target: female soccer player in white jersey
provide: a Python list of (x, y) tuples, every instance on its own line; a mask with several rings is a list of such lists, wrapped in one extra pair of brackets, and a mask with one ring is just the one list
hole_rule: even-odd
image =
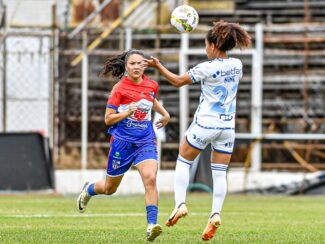
[(201, 83), (201, 91), (200, 102), (196, 111), (193, 122), (186, 132), (179, 148), (179, 154), (177, 160), (174, 183), (175, 199), (175, 208), (165, 225), (169, 226), (175, 225), (180, 218), (186, 216), (188, 212), (185, 202), (186, 198), (186, 191), (189, 184), (190, 168), (194, 160), (203, 149), (210, 143), (212, 144), (211, 162), (211, 166), (213, 182), (213, 201), (211, 214), (206, 227), (203, 232), (202, 237), (203, 240), (210, 240), (214, 235), (221, 223), (220, 214), (227, 190), (226, 174), (233, 150), (235, 135), (235, 125), (236, 97), (239, 80), (242, 78), (242, 63), (239, 59), (228, 57), (227, 52), (236, 47), (242, 48), (250, 46), (251, 41), (250, 36), (240, 25), (233, 23), (229, 23), (222, 20), (215, 22), (213, 28), (208, 31), (205, 40), (205, 47), (207, 56), (209, 60), (197, 65), (186, 73), (182, 75), (177, 75), (171, 72), (162, 65), (157, 58), (152, 57), (146, 60), (148, 66), (157, 68), (161, 74), (166, 77), (170, 84), (177, 87), (193, 83)]

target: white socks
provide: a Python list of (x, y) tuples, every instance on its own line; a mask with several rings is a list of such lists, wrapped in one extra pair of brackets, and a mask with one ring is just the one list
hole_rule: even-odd
[(177, 208), (181, 203), (185, 203), (186, 199), (186, 194), (189, 183), (190, 175), (190, 168), (193, 162), (186, 159), (178, 155), (175, 172), (174, 183), (175, 204)]
[(227, 181), (226, 177), (227, 171), (228, 166), (224, 164), (219, 164), (211, 163), (212, 174), (213, 182), (213, 197), (212, 210), (211, 215), (215, 213), (216, 213), (220, 214), (222, 207), (227, 191)]

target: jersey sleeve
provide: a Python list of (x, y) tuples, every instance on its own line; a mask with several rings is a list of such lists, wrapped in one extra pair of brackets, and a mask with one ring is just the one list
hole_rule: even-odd
[(205, 63), (202, 63), (197, 65), (188, 71), (189, 76), (191, 77), (192, 83), (198, 83), (202, 81), (200, 80), (204, 80), (209, 77), (208, 70), (205, 66)]
[(117, 111), (121, 101), (121, 95), (120, 90), (119, 90), (117, 85), (115, 85), (112, 90), (107, 101), (106, 109), (107, 108), (111, 108)]
[(158, 87), (159, 87), (157, 82), (155, 82), (154, 93), (154, 98), (156, 98), (158, 94)]

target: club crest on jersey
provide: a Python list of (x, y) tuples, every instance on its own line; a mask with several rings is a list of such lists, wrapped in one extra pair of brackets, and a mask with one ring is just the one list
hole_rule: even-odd
[(112, 168), (115, 169), (119, 168), (120, 167), (120, 163), (122, 163), (118, 160), (112, 160)]
[(150, 97), (153, 99), (154, 99), (154, 92), (149, 92)]
[(144, 108), (136, 108), (138, 109), (134, 112), (133, 117), (139, 122), (145, 119), (147, 116), (150, 110), (148, 107), (148, 109)]

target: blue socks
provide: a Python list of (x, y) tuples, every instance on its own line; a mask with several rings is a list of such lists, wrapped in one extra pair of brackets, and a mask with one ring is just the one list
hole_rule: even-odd
[(91, 196), (97, 195), (98, 194), (94, 191), (94, 187), (95, 183), (93, 183), (89, 185), (87, 189), (88, 195)]
[(158, 207), (154, 205), (148, 205), (147, 207), (146, 205), (147, 216), (147, 220), (148, 224), (157, 224), (158, 211)]

